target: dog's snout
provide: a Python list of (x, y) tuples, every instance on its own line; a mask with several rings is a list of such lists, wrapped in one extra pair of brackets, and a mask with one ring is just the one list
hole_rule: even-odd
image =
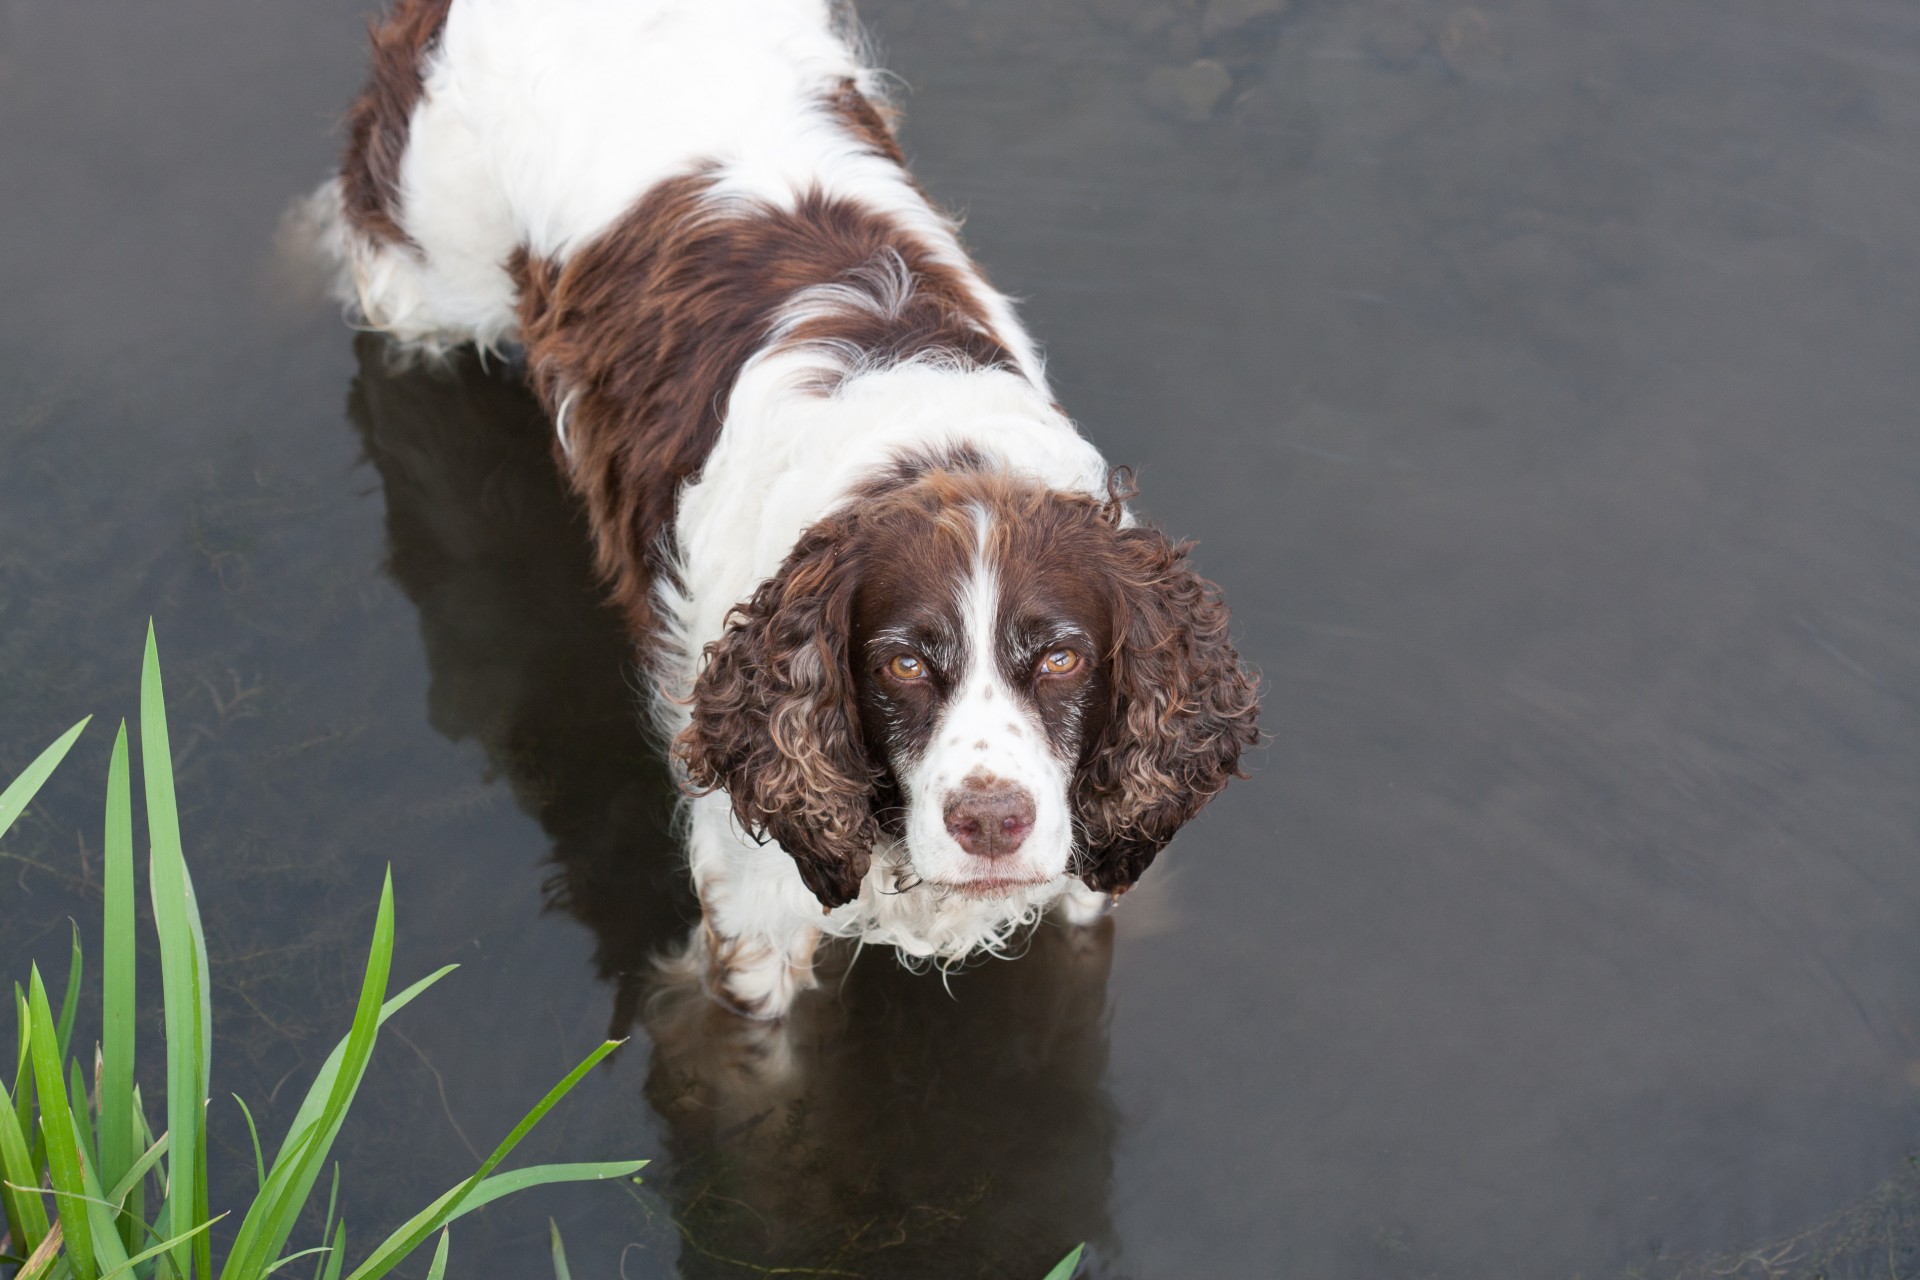
[(1034, 826), (1036, 811), (1032, 796), (1025, 788), (1008, 781), (970, 776), (962, 783), (962, 789), (949, 796), (944, 807), (945, 826), (952, 838), (969, 854), (989, 858), (1009, 856), (1016, 853)]

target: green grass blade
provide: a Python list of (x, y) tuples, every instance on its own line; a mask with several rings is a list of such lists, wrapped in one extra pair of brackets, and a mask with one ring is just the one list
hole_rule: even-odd
[(602, 1181), (630, 1175), (647, 1165), (647, 1160), (634, 1161), (537, 1165), (474, 1181), (469, 1179), (444, 1193), (386, 1240), (353, 1275), (352, 1280), (381, 1276), (404, 1259), (435, 1230), (508, 1195), (538, 1186), (569, 1182)]
[(56, 1052), (55, 1027), (44, 984), (36, 965), (30, 975), (29, 999), (32, 1021), (32, 1056), (40, 1106), (42, 1130), (46, 1140), (49, 1175), (55, 1195), (56, 1212), (64, 1232), (66, 1256), (78, 1280), (96, 1280), (97, 1275), (88, 1214), (82, 1199), (86, 1193), (75, 1131)]
[(336, 1227), (330, 1253), (327, 1260), (326, 1268), (321, 1280), (340, 1280), (344, 1265), (346, 1253), (346, 1225), (343, 1219)]
[[(242, 1246), (251, 1254), (259, 1248), (259, 1234), (289, 1216), (297, 1216), (304, 1204), (304, 1198), (298, 1196), (295, 1184), (302, 1174), (302, 1159), (320, 1137), (320, 1122), (316, 1120), (308, 1124), (285, 1148), (285, 1159), (269, 1171), (266, 1182), (247, 1211), (241, 1233), (230, 1252), (222, 1275), (263, 1275), (266, 1262), (255, 1258), (250, 1261), (243, 1257)], [(255, 1267), (251, 1272), (238, 1269), (247, 1266)], [(254, 1223), (252, 1231), (247, 1230), (247, 1222)]]
[[(246, 1216), (221, 1275), (223, 1280), (257, 1280), (280, 1255), (328, 1155), (369, 1063), (380, 1022), (391, 964), (394, 930), (394, 909), (390, 868), (385, 878), (359, 1002), (338, 1070), (311, 1125), (317, 1136), (312, 1142), (276, 1158), (273, 1175), (269, 1179), (274, 1194), (262, 1193)], [(303, 1104), (296, 1126), (309, 1109)]]
[(172, 1250), (193, 1238), (210, 1230), (212, 1226), (227, 1215), (223, 1213), (217, 1217), (196, 1227), (180, 1236), (164, 1241), (128, 1259), (100, 1277), (100, 1280), (116, 1280), (138, 1266)]
[(444, 1280), (450, 1241), (450, 1233), (443, 1229), (425, 1280)]
[[(294, 1148), (314, 1138), (324, 1109), (335, 1088), (353, 1037), (351, 1032), (336, 1045), (321, 1068), (288, 1129), (288, 1138), (268, 1172), (269, 1196), (265, 1191), (249, 1212), (249, 1218), (274, 1219), (287, 1210), (275, 1209), (272, 1204), (298, 1195), (297, 1201), (290, 1206), (290, 1212), (297, 1216), (311, 1190), (315, 1177), (308, 1177), (295, 1163), (300, 1153)], [(447, 965), (416, 982), (380, 1006), (379, 1026), (459, 966)], [(334, 1166), (334, 1197), (330, 1197), (328, 1229), (332, 1229), (333, 1208), (338, 1186), (338, 1165)], [(237, 1248), (230, 1255), (223, 1277), (244, 1274), (233, 1270)], [(297, 1174), (305, 1180), (296, 1187), (294, 1180)], [(323, 1151), (313, 1171), (326, 1158)], [(285, 1238), (282, 1234), (279, 1247), (284, 1247)]]
[[(172, 1137), (168, 1155), (167, 1200), (161, 1219), (162, 1233), (181, 1238), (206, 1219), (205, 1118), (211, 1049), (211, 1023), (204, 937), (182, 846), (173, 781), (164, 695), (154, 632), (149, 624), (141, 683), (142, 764), (152, 851), (149, 877), (156, 927), (160, 943), (167, 1046), (167, 1128)], [(169, 1258), (180, 1280), (192, 1280), (195, 1261), (207, 1275), (210, 1248), (204, 1234), (176, 1247)]]
[(128, 1169), (107, 1195), (108, 1200), (117, 1205), (124, 1204), (128, 1196), (165, 1153), (168, 1143), (168, 1136), (163, 1134)]
[(99, 1167), (102, 1182), (114, 1186), (124, 1178), (135, 1157), (133, 1114), (126, 1101), (132, 1097), (136, 1032), (135, 1001), (135, 917), (133, 847), (127, 727), (121, 722), (110, 759), (105, 820), (105, 897), (102, 981), (102, 1063), (100, 1080)]
[(266, 1174), (258, 1130), (250, 1110), (238, 1094), (233, 1094), (234, 1099), (242, 1111), (248, 1126), (256, 1166), (257, 1182), (257, 1190), (265, 1190)]
[(323, 1261), (332, 1250), (322, 1245), (314, 1249), (303, 1249), (297, 1253), (291, 1253), (265, 1270), (260, 1274), (271, 1276), (274, 1272), (283, 1270), (304, 1258), (310, 1258), (316, 1253), (320, 1255)]
[(145, 1112), (141, 1088), (136, 1084), (132, 1092), (133, 1105), (132, 1109), (136, 1133), (136, 1142), (150, 1147), (156, 1140)]
[[(39, 1167), (31, 1155), (31, 1146), (12, 1106), (0, 1106), (0, 1182), (22, 1187), (36, 1187), (40, 1184)], [(41, 1196), (35, 1193), (0, 1187), (0, 1199), (7, 1207), (7, 1223), (14, 1246), (22, 1255), (31, 1255), (46, 1236), (51, 1226)]]
[(571, 1280), (571, 1275), (561, 1235), (555, 1222), (550, 1217), (550, 1244), (555, 1280)]
[(31, 1078), (31, 1068), (29, 1046), (31, 1031), (31, 1020), (23, 989), (15, 982), (14, 988), (17, 1030), (16, 1043), (16, 1069), (13, 1093), (17, 1098)]
[[(46, 1162), (43, 1137), (34, 1122), (34, 1107), (36, 1095), (30, 1049), (31, 1037), (31, 1017), (25, 991), (16, 983), (14, 987), (16, 1013), (19, 1029), (18, 1056), (13, 1097), (16, 1123), (28, 1142), (29, 1162), (32, 1169), (37, 1170)], [(37, 1182), (37, 1176), (29, 1181)]]
[(1045, 1280), (1071, 1280), (1077, 1271), (1085, 1248), (1084, 1244), (1078, 1246), (1049, 1272)]
[(82, 1152), (87, 1153), (90, 1160), (94, 1158), (91, 1153), (97, 1151), (93, 1135), (84, 1076), (77, 1061), (69, 1061), (69, 1099), (74, 1100), (73, 1117)]
[(332, 1251), (324, 1246), (300, 1251), (282, 1258), (267, 1269), (264, 1275), (271, 1275), (309, 1256), (319, 1255), (323, 1258)]
[[(472, 1177), (449, 1191), (387, 1238), (352, 1274), (349, 1280), (377, 1280), (415, 1250), (431, 1232), (498, 1195), (467, 1204), (497, 1166), (580, 1080), (624, 1041), (607, 1041), (597, 1048), (558, 1084), (529, 1112)], [(603, 1169), (614, 1166), (545, 1166), (552, 1170)], [(501, 1177), (506, 1180), (529, 1173), (528, 1169)], [(563, 1174), (551, 1180), (574, 1180)], [(581, 1176), (618, 1176), (601, 1173)], [(513, 1187), (497, 1193), (506, 1195)]]
[[(119, 1234), (118, 1207), (104, 1199), (97, 1174), (88, 1151), (89, 1143), (82, 1141), (79, 1149), (85, 1209), (88, 1217), (90, 1236), (95, 1252), (95, 1264), (100, 1271), (110, 1270), (126, 1261), (127, 1255)], [(83, 1108), (74, 1111), (76, 1137), (84, 1140), (86, 1136), (78, 1122), (85, 1112)], [(76, 1079), (80, 1079), (77, 1064), (73, 1073)]]
[(372, 1277), (382, 1276), (408, 1257), (432, 1232), (451, 1221), (456, 1215), (454, 1211), (460, 1198), (469, 1192), (468, 1183), (463, 1182), (443, 1193), (379, 1245), (369, 1257), (351, 1273), (348, 1280), (368, 1280)]
[[(182, 860), (180, 869), (190, 910), (188, 920), (197, 967), (195, 987), (201, 1035), (199, 1064), (200, 1104), (196, 1113), (196, 1143), (192, 1226), (211, 1221), (209, 1177), (207, 1115), (210, 1088), (211, 1024), (211, 986), (206, 945), (190, 871)], [(199, 1275), (212, 1279), (211, 1234), (202, 1234), (194, 1238), (193, 1245)]]
[(83, 958), (80, 935), (77, 924), (73, 924), (70, 963), (66, 987), (62, 998), (60, 1015), (57, 1026), (58, 1057), (62, 1062), (70, 1058), (72, 1032), (77, 1013), (80, 984), (83, 972)]
[(485, 1179), (544, 1117), (596, 1066), (625, 1042), (608, 1040), (596, 1048), (560, 1082), (556, 1084), (499, 1145), (470, 1181), (474, 1186)]
[[(296, 1134), (318, 1116), (332, 1090), (351, 1041), (351, 1032), (337, 1043), (322, 1066), (288, 1129), (289, 1135)], [(382, 1025), (426, 990), (457, 969), (458, 965), (447, 965), (419, 980), (386, 1002), (381, 1009), (379, 1020)], [(276, 1156), (275, 1165), (285, 1158), (284, 1151)]]
[[(324, 1243), (332, 1236), (337, 1205), (340, 1177), (340, 1167), (336, 1160), (334, 1165), (327, 1210), (320, 1238)], [(316, 1264), (314, 1280), (321, 1280), (329, 1253)]]
[(472, 1191), (449, 1221), (454, 1220), (504, 1197), (533, 1187), (552, 1184), (610, 1180), (630, 1176), (649, 1164), (646, 1160), (631, 1161), (553, 1164), (531, 1166), (486, 1178)]
[(479, 1175), (448, 1190), (392, 1235), (351, 1276), (348, 1280), (372, 1280), (385, 1275), (412, 1253), (432, 1232), (511, 1194), (543, 1185), (605, 1180), (632, 1175), (649, 1162), (635, 1161), (540, 1165), (480, 1179)]
[(4, 835), (69, 751), (74, 742), (90, 721), (90, 716), (78, 723), (47, 748), (12, 782), (0, 794), (0, 835)]
[[(163, 1133), (156, 1141), (146, 1116), (140, 1087), (136, 1084), (132, 1090), (131, 1105), (136, 1143), (150, 1150), (155, 1146), (168, 1140), (168, 1135)], [(146, 1184), (144, 1178), (134, 1182), (127, 1203), (128, 1212), (134, 1221), (144, 1224), (147, 1220), (145, 1210)]]

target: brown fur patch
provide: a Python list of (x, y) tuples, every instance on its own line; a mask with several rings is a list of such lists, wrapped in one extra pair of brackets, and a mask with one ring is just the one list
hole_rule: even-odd
[(846, 344), (880, 366), (938, 350), (982, 367), (1013, 362), (959, 274), (890, 220), (855, 204), (812, 192), (789, 211), (756, 204), (713, 204), (711, 175), (697, 174), (660, 183), (605, 235), (560, 264), (522, 254), (512, 266), (520, 292), (521, 329), (535, 388), (552, 416), (564, 409), (572, 456), (560, 459), (589, 508), (601, 568), (636, 637), (652, 630), (651, 583), (662, 570), (679, 488), (699, 472), (718, 437), (732, 385), (749, 358), (764, 347), (784, 305), (799, 291), (822, 284), (868, 288), (882, 272), (905, 276), (912, 289), (886, 314), (848, 307), (793, 329), (787, 342)]
[(357, 231), (370, 238), (396, 244), (410, 242), (399, 221), (398, 192), (400, 169), (407, 146), (411, 116), (423, 93), (422, 64), (443, 29), (452, 0), (399, 0), (390, 12), (370, 23), (371, 67), (366, 87), (349, 108), (346, 122), (349, 140), (341, 169), (345, 214)]
[(852, 80), (845, 80), (827, 99), (827, 106), (841, 121), (848, 131), (863, 140), (872, 152), (905, 167), (905, 158), (898, 144), (895, 132), (898, 121), (897, 114), (883, 103), (879, 103), (860, 92)]

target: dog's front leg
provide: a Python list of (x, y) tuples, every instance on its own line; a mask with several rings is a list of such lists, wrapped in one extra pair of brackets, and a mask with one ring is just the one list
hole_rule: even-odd
[(693, 801), (689, 839), (691, 870), (702, 906), (703, 920), (690, 944), (686, 962), (699, 965), (706, 990), (720, 1003), (746, 1016), (767, 1019), (783, 1018), (798, 994), (815, 986), (813, 960), (819, 937), (820, 905), (802, 883), (789, 856), (774, 843), (758, 844), (739, 833), (724, 795), (714, 794)]
[(1116, 901), (1113, 894), (1092, 889), (1078, 881), (1073, 881), (1055, 902), (1054, 909), (1057, 918), (1070, 925), (1084, 927), (1096, 925), (1111, 913)]

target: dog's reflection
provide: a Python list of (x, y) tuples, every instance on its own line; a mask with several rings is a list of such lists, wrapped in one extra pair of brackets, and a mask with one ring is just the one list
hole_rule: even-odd
[(585, 525), (552, 466), (546, 421), (515, 375), (460, 356), (448, 369), (392, 368), (381, 340), (363, 335), (349, 412), (387, 495), (390, 574), (417, 607), (432, 679), (428, 717), (440, 733), (477, 742), (554, 844), (547, 899), (593, 929), (600, 975), (613, 987), (612, 1035), (643, 1027), (653, 1045), (646, 1097), (668, 1126), (672, 1169), (659, 1178), (683, 1237), (681, 1275), (730, 1275), (777, 1266), (823, 1275), (1041, 1275), (1074, 1242), (1106, 1239), (1113, 1119), (1101, 1081), (1106, 1055), (1105, 997), (1111, 927), (1071, 932), (1043, 927), (1018, 963), (992, 962), (953, 977), (903, 972), (890, 955), (826, 955), (822, 984), (779, 1025), (747, 1021), (722, 1011), (656, 959), (680, 946), (697, 914), (671, 824), (674, 798), (664, 766), (642, 733), (630, 646), (592, 578)]

